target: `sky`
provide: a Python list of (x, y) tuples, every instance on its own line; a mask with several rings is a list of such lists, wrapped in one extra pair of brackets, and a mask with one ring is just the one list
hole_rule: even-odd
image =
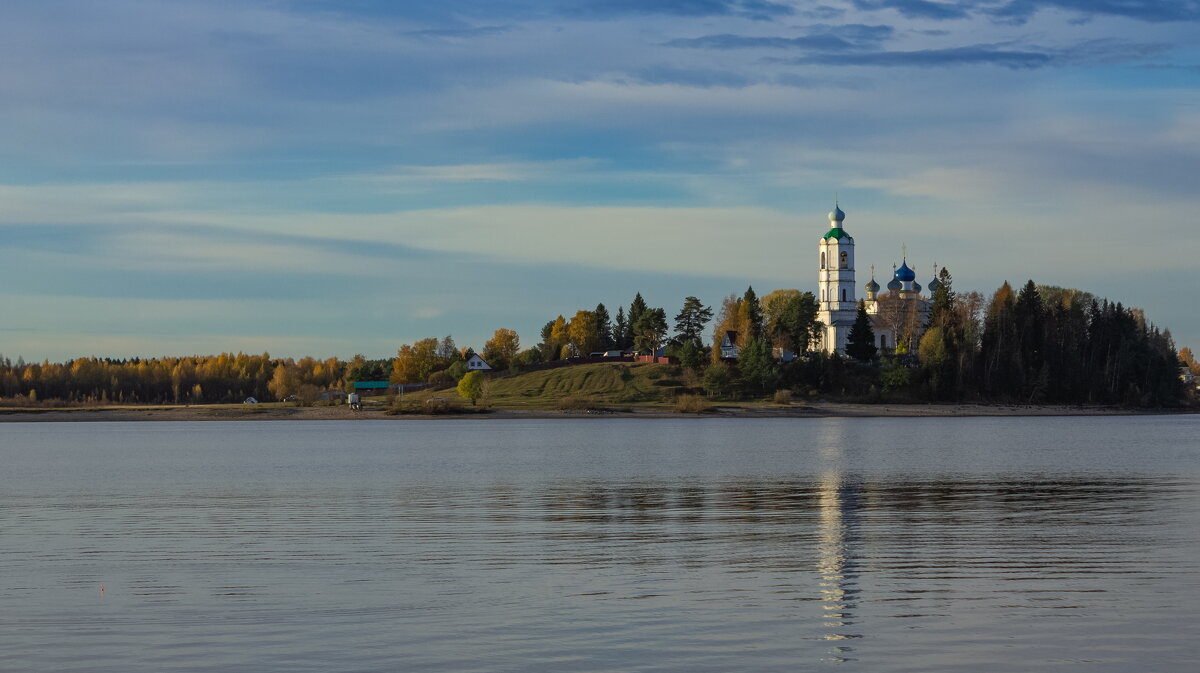
[(441, 2), (366, 0), (13, 0), (0, 7), (0, 355), (28, 360), (253, 352), (282, 357), (389, 357), (402, 343), (449, 334), (478, 350), (497, 327), (517, 329), (524, 347), (535, 345), (546, 321), (603, 303), (614, 313), (638, 293), (673, 316), (689, 294), (717, 307), (727, 294), (788, 288), (816, 291), (818, 242), (836, 198), (856, 243), (859, 283), (888, 280), (903, 251), (926, 284), (936, 264), (950, 269), (956, 290), (991, 294), (1003, 281), (1076, 287), (1139, 308), (1181, 346), (1200, 348), (1200, 314), (1190, 301), (1200, 264), (1200, 0), (465, 0)]

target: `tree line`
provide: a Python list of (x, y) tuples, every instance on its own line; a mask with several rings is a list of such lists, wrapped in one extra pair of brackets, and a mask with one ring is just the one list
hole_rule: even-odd
[[(670, 322), (665, 307), (650, 307), (640, 293), (612, 315), (603, 303), (546, 321), (537, 344), (522, 350), (517, 332), (498, 328), (479, 353), (494, 369), (516, 371), (550, 361), (610, 350), (674, 355), (695, 385), (713, 397), (763, 396), (781, 390), (807, 395), (904, 401), (971, 401), (1114, 404), (1150, 407), (1177, 405), (1186, 395), (1178, 374), (1182, 365), (1200, 371), (1190, 348), (1176, 352), (1170, 334), (1148, 322), (1142, 311), (1077, 290), (1026, 283), (1017, 293), (1006, 281), (987, 302), (979, 292), (956, 293), (949, 270), (942, 268), (927, 320), (893, 297), (882, 296), (875, 315), (869, 317), (861, 301), (845, 357), (820, 351), (823, 326), (816, 318), (819, 305), (813, 293), (781, 288), (760, 298), (753, 288), (725, 297), (716, 311), (694, 296), (687, 297)], [(0, 397), (27, 401), (48, 400), (87, 403), (231, 403), (249, 398), (312, 400), (323, 389), (351, 390), (355, 381), (370, 380), (450, 386), (464, 377), (473, 348), (459, 348), (451, 335), (403, 344), (391, 359), (273, 359), (266, 353), (140, 359), (79, 358), (61, 363), (13, 361), (0, 357)], [(893, 348), (880, 352), (872, 325), (888, 327), (896, 337)], [(723, 358), (721, 344), (729, 334), (737, 358)], [(797, 355), (788, 362), (781, 356), (788, 351)]]

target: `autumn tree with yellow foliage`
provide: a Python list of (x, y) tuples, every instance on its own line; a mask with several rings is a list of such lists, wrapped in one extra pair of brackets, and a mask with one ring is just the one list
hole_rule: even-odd
[(518, 352), (520, 342), (518, 334), (513, 330), (505, 328), (499, 328), (494, 333), (493, 337), (485, 343), (482, 355), (483, 359), (489, 363), (493, 369), (507, 369)]

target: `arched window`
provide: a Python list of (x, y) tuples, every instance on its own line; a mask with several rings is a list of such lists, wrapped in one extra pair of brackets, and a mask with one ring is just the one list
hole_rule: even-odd
[(846, 289), (842, 289), (842, 295), (841, 299), (843, 302), (847, 301), (847, 291)]
[(887, 347), (887, 334), (880, 334), (880, 348), (883, 349)]
[(848, 268), (848, 254), (845, 250), (840, 253), (840, 268)]
[(820, 267), (823, 271), (826, 267), (826, 255), (823, 250), (820, 255)]

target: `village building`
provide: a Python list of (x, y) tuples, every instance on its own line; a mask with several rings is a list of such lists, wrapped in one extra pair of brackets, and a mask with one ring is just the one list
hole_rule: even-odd
[(493, 369), (479, 354), (473, 354), (467, 361), (467, 367), (468, 371), (487, 371)]
[(729, 360), (737, 359), (739, 350), (737, 344), (738, 332), (729, 329), (725, 334), (720, 345), (721, 358)]

